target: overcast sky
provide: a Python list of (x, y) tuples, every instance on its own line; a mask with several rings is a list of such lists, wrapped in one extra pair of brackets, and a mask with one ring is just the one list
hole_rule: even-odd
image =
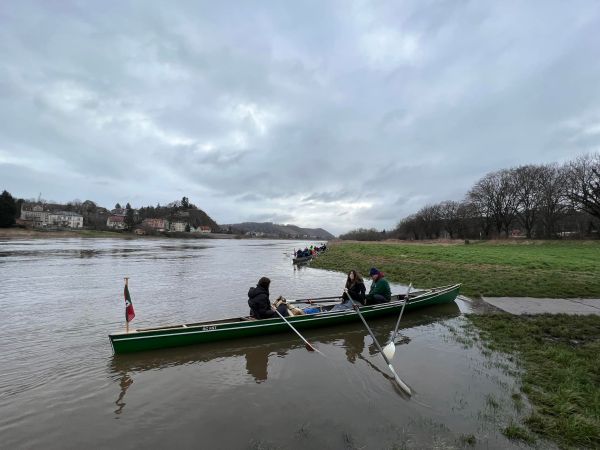
[(424, 205), (448, 199), (460, 200), (475, 181), (489, 171), (527, 163), (564, 162), (582, 153), (600, 150), (600, 4), (596, 1), (392, 1), (388, 2), (312, 1), (209, 2), (191, 1), (6, 1), (0, 2), (0, 187), (21, 198), (41, 197), (61, 202), (90, 199), (103, 206), (129, 202), (135, 207), (172, 201), (185, 196), (219, 222), (269, 221), (325, 228), (336, 234), (357, 227), (389, 228)]

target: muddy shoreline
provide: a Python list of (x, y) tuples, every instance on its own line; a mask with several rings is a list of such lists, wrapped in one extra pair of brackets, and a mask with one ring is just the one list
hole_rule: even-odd
[(39, 230), (19, 228), (0, 228), (0, 239), (46, 239), (69, 238), (105, 238), (128, 239), (146, 239), (167, 238), (190, 239), (261, 239), (259, 238), (252, 238), (244, 236), (220, 233), (200, 234), (196, 234), (179, 232), (151, 235), (138, 235), (131, 233), (112, 231), (90, 230), (63, 230), (57, 231)]

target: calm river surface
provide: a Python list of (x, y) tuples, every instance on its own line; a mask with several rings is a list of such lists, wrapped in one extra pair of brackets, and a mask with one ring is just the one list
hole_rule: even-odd
[[(410, 400), (397, 390), (362, 323), (304, 333), (327, 357), (308, 352), (293, 333), (267, 337), (114, 357), (107, 334), (124, 328), (123, 277), (127, 275), (136, 316), (131, 327), (143, 327), (246, 315), (248, 311), (246, 292), (263, 275), (271, 278), (271, 298), (281, 294), (290, 299), (341, 294), (346, 274), (291, 265), (291, 252), (306, 242), (253, 240), (99, 239), (0, 240), (0, 448), (200, 448), (205, 449), (336, 448), (462, 448), (464, 436), (475, 435), (475, 448), (519, 448), (499, 432), (519, 410), (509, 396), (518, 390), (509, 361), (485, 353), (461, 334), (461, 327), (469, 322), (460, 314), (470, 309), (468, 302), (409, 313), (403, 319), (402, 333), (411, 340), (397, 348), (394, 364), (399, 374), (415, 392)], [(393, 329), (396, 317), (371, 322), (378, 339), (385, 342)], [(404, 292), (404, 286), (394, 285), (394, 292)]]

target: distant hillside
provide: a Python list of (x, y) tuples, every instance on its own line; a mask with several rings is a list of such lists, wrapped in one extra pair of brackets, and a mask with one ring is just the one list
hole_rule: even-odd
[(163, 218), (172, 221), (180, 221), (187, 222), (194, 227), (203, 226), (208, 226), (215, 232), (220, 229), (219, 225), (205, 212), (193, 205), (189, 205), (187, 208), (174, 203), (166, 206), (148, 207), (143, 207), (138, 210), (140, 221), (147, 218)]
[(190, 221), (192, 225), (197, 226), (206, 226), (210, 227), (214, 231), (218, 231), (219, 227), (217, 223), (206, 213), (200, 209), (193, 209), (189, 211)]
[(249, 232), (252, 233), (262, 233), (267, 236), (286, 238), (302, 238), (324, 240), (334, 239), (333, 235), (327, 231), (321, 228), (312, 229), (310, 228), (304, 228), (293, 225), (274, 224), (270, 222), (261, 223), (251, 222), (242, 222), (244, 223), (222, 225), (222, 228), (226, 228), (231, 227), (232, 231), (244, 234)]

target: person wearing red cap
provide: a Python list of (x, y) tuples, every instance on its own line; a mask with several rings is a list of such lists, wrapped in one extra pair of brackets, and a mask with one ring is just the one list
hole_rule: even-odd
[(389, 284), (384, 277), (384, 273), (375, 268), (371, 268), (369, 274), (372, 279), (372, 283), (369, 292), (366, 296), (366, 304), (376, 304), (388, 302), (391, 300), (391, 292)]

